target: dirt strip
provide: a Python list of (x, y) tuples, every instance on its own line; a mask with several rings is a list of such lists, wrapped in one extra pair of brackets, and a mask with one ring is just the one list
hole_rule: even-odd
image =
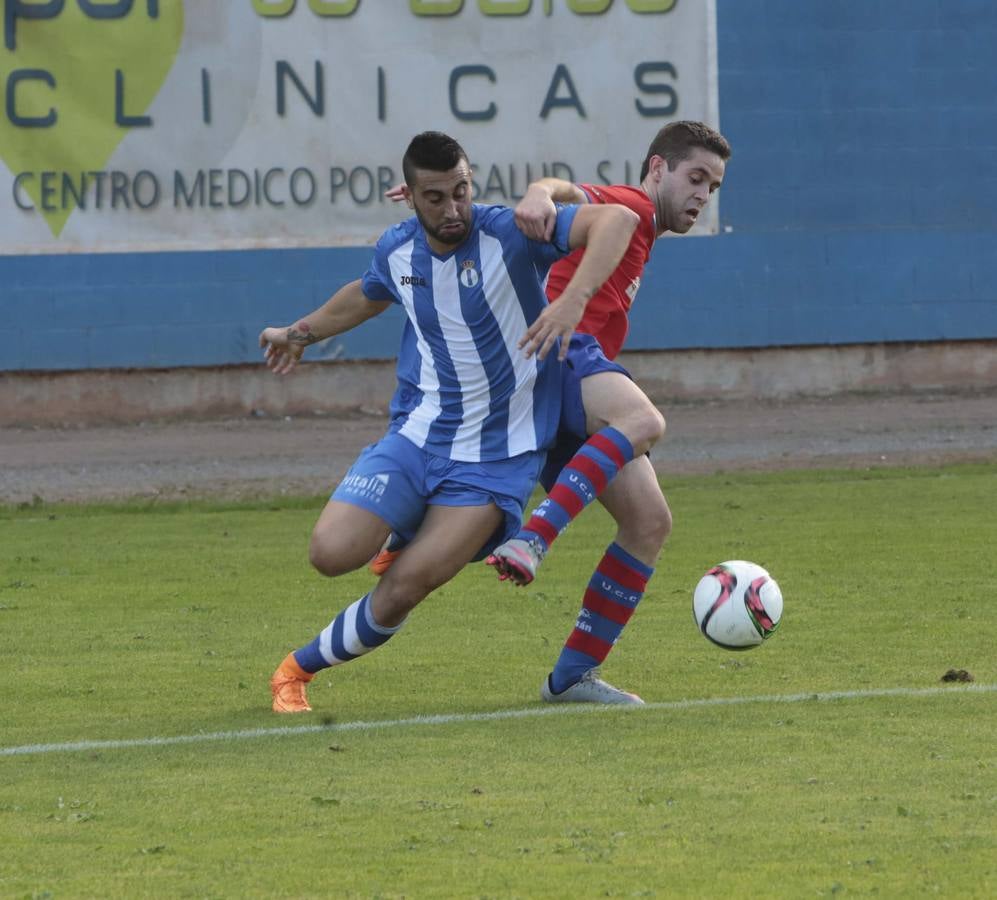
[[(340, 479), (361, 447), (377, 439), (385, 429), (386, 415), (357, 413), (340, 416), (276, 419), (265, 417), (71, 428), (0, 428), (0, 504), (111, 499), (203, 497), (227, 498), (324, 493)], [(997, 459), (997, 392), (842, 395), (829, 398), (749, 402), (711, 402), (661, 407), (669, 425), (666, 437), (651, 455), (660, 474), (818, 467), (868, 467)]]

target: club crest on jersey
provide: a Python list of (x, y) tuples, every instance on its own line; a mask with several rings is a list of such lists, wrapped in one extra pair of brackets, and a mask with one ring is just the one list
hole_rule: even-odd
[(480, 277), (474, 266), (473, 260), (464, 260), (462, 263), (462, 270), (459, 275), (459, 279), (464, 286), (468, 288), (473, 288), (478, 284)]

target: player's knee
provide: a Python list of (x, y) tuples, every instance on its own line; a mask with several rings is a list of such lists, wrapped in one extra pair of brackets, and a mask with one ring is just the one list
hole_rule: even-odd
[(431, 587), (416, 581), (394, 579), (390, 577), (392, 569), (382, 577), (377, 587), (374, 598), (374, 610), (375, 620), (386, 627), (392, 627), (402, 621), (431, 591)]
[(670, 535), (672, 528), (672, 519), (670, 511), (667, 506), (648, 513), (641, 524), (641, 533), (648, 544), (660, 550)]
[(320, 533), (313, 533), (309, 548), (309, 560), (311, 564), (317, 571), (326, 576), (333, 577), (352, 571), (362, 564), (346, 557), (336, 544), (326, 539)]
[(665, 419), (658, 409), (649, 404), (639, 411), (629, 416), (622, 430), (628, 437), (633, 447), (635, 456), (648, 452), (664, 435), (666, 427)]
[(670, 535), (672, 528), (672, 518), (670, 509), (662, 497), (661, 503), (644, 503), (619, 523), (619, 540), (626, 546), (640, 551), (637, 555), (644, 557), (657, 555)]
[(666, 421), (662, 413), (656, 408), (652, 407), (649, 413), (646, 417), (646, 426), (648, 430), (647, 438), (652, 446), (663, 438), (666, 430)]
[(353, 570), (343, 565), (341, 561), (325, 551), (321, 548), (311, 547), (309, 553), (309, 559), (312, 566), (321, 574), (330, 577), (334, 577)]
[(671, 511), (667, 504), (663, 504), (660, 508), (656, 509), (652, 517), (648, 532), (653, 538), (659, 546), (663, 546), (670, 535), (672, 530), (673, 523)]

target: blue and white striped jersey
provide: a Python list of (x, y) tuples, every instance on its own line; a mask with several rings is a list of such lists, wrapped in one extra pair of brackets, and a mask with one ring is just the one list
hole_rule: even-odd
[(568, 235), (578, 206), (560, 207), (552, 243), (531, 242), (516, 226), (512, 209), (474, 204), (469, 238), (444, 257), (432, 253), (415, 216), (385, 232), (377, 243), (372, 263), (362, 279), (362, 291), (370, 300), (392, 300), (403, 305), (407, 315), (397, 366), (398, 386), (391, 404), (391, 430), (438, 456), (468, 462), (503, 459), (550, 446), (556, 435), (560, 403), (560, 365), (553, 350), (543, 362), (525, 358), (517, 343), (548, 303), (543, 288), (549, 267), (569, 252)]

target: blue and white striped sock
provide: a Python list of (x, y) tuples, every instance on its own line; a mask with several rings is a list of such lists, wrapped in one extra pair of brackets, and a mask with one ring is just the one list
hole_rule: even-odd
[(294, 652), (294, 657), (303, 670), (310, 673), (355, 659), (386, 643), (403, 625), (404, 621), (395, 627), (389, 628), (379, 625), (374, 619), (370, 606), (369, 593), (343, 610), (312, 642)]

